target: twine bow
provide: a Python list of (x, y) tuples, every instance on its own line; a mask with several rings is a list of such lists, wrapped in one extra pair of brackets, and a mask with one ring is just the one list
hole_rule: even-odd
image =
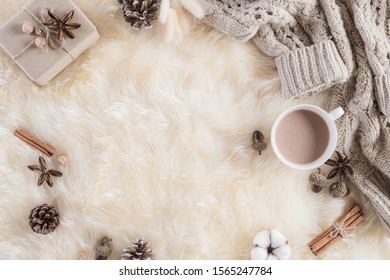
[[(59, 41), (56, 35), (58, 34), (52, 30), (48, 27), (43, 24), (47, 21), (47, 18), (45, 17), (45, 13), (48, 14), (47, 10), (48, 11), (53, 12), (53, 8), (51, 7), (45, 7), (41, 9), (40, 14), (40, 19), (29, 11), (26, 7), (23, 7), (26, 12), (38, 23), (37, 27), (39, 27), (45, 35), (45, 37), (47, 44), (45, 48), (48, 52), (48, 45), (53, 49), (55, 50), (60, 48), (62, 49), (71, 56), (74, 61), (75, 57), (64, 47), (65, 45), (65, 39)], [(14, 56), (13, 55), (12, 59), (15, 60), (28, 49), (34, 44), (34, 40), (24, 48), (18, 53)], [(72, 7), (67, 13), (73, 9)]]
[[(65, 39), (59, 40), (57, 37), (57, 33), (49, 28), (49, 27), (43, 24), (47, 22), (47, 20), (45, 17), (45, 13), (47, 16), (48, 12), (48, 11), (53, 12), (53, 8), (51, 7), (45, 7), (41, 9), (40, 15), (41, 19), (39, 19), (33, 15), (26, 9), (27, 12), (38, 22), (40, 23), (39, 28), (43, 29), (44, 34), (46, 35), (45, 38), (49, 46), (53, 49), (63, 48), (65, 44)], [(67, 14), (66, 12), (64, 15)]]
[(332, 238), (334, 238), (340, 235), (344, 238), (348, 233), (347, 230), (352, 230), (356, 228), (357, 227), (344, 227), (345, 220), (340, 223), (336, 222), (333, 224), (334, 230), (330, 232), (329, 236)]

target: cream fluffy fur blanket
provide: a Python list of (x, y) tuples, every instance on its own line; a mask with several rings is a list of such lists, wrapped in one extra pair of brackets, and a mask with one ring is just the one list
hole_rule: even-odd
[[(0, 52), (0, 259), (76, 259), (79, 252), (84, 250), (93, 260), (95, 244), (104, 234), (113, 238), (113, 251), (109, 259), (118, 259), (129, 241), (141, 236), (150, 241), (157, 259), (249, 259), (252, 240), (258, 231), (277, 228), (288, 238), (292, 251), (292, 259), (315, 259), (306, 244), (356, 202), (362, 206), (367, 222), (353, 234), (334, 245), (320, 259), (390, 259), (390, 244), (370, 204), (358, 191), (351, 187), (351, 195), (345, 199), (332, 199), (326, 188), (319, 194), (312, 193), (308, 184), (309, 172), (296, 171), (282, 165), (276, 158), (270, 146), (261, 156), (251, 147), (251, 133), (258, 129), (264, 132), (268, 143), (272, 122), (283, 110), (297, 103), (313, 103), (328, 108), (328, 93), (306, 99), (287, 100), (282, 97), (274, 61), (263, 54), (251, 43), (237, 42), (193, 20), (189, 14), (180, 12), (180, 29), (171, 29), (157, 22), (152, 30), (137, 32), (130, 29), (123, 19), (116, 0), (74, 0), (97, 27), (101, 37), (100, 41), (80, 57), (46, 87), (39, 87), (29, 80), (4, 52)], [(56, 178), (54, 188), (35, 186), (39, 175), (27, 169), (26, 165), (38, 163), (39, 153), (12, 135), (15, 128), (25, 129), (57, 148), (57, 155), (46, 160), (49, 166), (63, 171), (64, 177)], [(45, 236), (34, 233), (29, 227), (28, 218), (31, 208), (44, 203), (54, 204), (60, 212), (61, 224), (55, 232)], [(21, 8), (25, 0), (8, 1), (0, 0), (3, 8), (0, 12), (1, 25)], [(70, 162), (64, 167), (57, 164), (58, 155), (66, 155)], [(181, 32), (183, 39), (178, 41), (176, 35)]]

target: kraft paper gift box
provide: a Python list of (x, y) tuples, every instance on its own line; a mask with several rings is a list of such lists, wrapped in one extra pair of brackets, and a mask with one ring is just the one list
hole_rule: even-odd
[[(100, 38), (95, 26), (71, 0), (33, 0), (23, 7), (19, 12), (0, 27), (0, 45), (28, 76), (32, 80), (41, 86), (45, 85), (70, 64)], [(71, 39), (65, 35), (64, 40), (59, 41), (55, 32), (49, 30), (43, 23), (52, 21), (47, 12), (49, 10), (54, 14), (61, 18), (73, 9), (74, 13), (72, 20), (68, 23), (77, 23), (82, 24), (80, 28), (72, 30), (75, 38)], [(28, 22), (45, 31), (42, 37), (57, 44), (49, 44), (44, 48), (37, 47), (35, 43), (36, 34), (25, 34), (22, 29), (23, 24)]]

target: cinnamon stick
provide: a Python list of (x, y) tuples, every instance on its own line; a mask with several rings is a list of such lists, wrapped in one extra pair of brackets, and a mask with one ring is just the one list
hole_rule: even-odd
[[(321, 254), (330, 247), (344, 237), (340, 236), (342, 235), (338, 235), (325, 245), (315, 252), (314, 253), (315, 255), (319, 255)], [(364, 218), (363, 216), (359, 216), (353, 223), (348, 226), (352, 228), (345, 231), (347, 232), (345, 233), (349, 234), (357, 228), (360, 224), (364, 223)]]
[[(324, 246), (335, 238), (336, 237), (331, 237), (331, 232), (335, 229), (332, 224), (331, 229), (328, 234), (324, 236), (319, 240), (313, 244), (310, 248), (314, 254)], [(345, 228), (351, 227), (352, 224), (358, 219), (362, 216), (360, 212), (358, 212), (351, 217), (346, 220), (337, 221), (339, 224), (344, 223), (341, 225)]]
[(52, 147), (35, 137), (29, 134), (25, 131), (20, 129), (15, 129), (14, 134), (15, 136), (31, 146), (35, 148), (43, 153), (48, 156), (53, 156), (56, 152), (56, 150)]
[[(339, 224), (348, 219), (360, 211), (360, 207), (358, 206), (354, 206), (354, 207), (350, 209), (347, 213), (337, 220), (337, 224), (338, 222)], [(330, 234), (331, 231), (334, 230), (333, 224), (332, 226), (330, 226), (322, 233), (310, 241), (308, 244), (309, 247), (312, 247), (313, 245), (324, 237)]]

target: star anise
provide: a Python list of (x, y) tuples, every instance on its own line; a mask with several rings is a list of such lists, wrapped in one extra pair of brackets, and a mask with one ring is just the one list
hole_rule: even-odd
[(52, 176), (56, 177), (60, 177), (63, 175), (60, 171), (54, 170), (53, 169), (47, 170), (46, 165), (46, 163), (43, 157), (41, 155), (39, 158), (39, 162), (40, 166), (34, 165), (29, 165), (28, 168), (33, 171), (37, 171), (41, 172), (41, 176), (40, 174), (38, 181), (38, 186), (40, 186), (46, 181), (47, 184), (51, 187), (53, 187), (53, 181), (51, 177)]
[(338, 174), (340, 177), (340, 181), (343, 182), (345, 181), (345, 178), (347, 174), (353, 175), (353, 170), (349, 164), (351, 161), (348, 157), (348, 156), (343, 157), (340, 153), (336, 151), (336, 160), (329, 159), (324, 163), (330, 166), (334, 166), (334, 167), (329, 173), (327, 177), (327, 179), (331, 179), (335, 177)]
[(68, 36), (71, 40), (75, 38), (75, 36), (71, 30), (77, 29), (81, 27), (81, 25), (77, 23), (70, 23), (68, 22), (72, 20), (74, 14), (74, 10), (72, 8), (72, 10), (68, 12), (68, 13), (61, 17), (58, 16), (53, 13), (49, 10), (48, 9), (48, 14), (52, 21), (43, 24), (48, 27), (48, 28), (57, 32), (57, 36), (58, 40), (62, 41), (64, 38), (64, 34)]

